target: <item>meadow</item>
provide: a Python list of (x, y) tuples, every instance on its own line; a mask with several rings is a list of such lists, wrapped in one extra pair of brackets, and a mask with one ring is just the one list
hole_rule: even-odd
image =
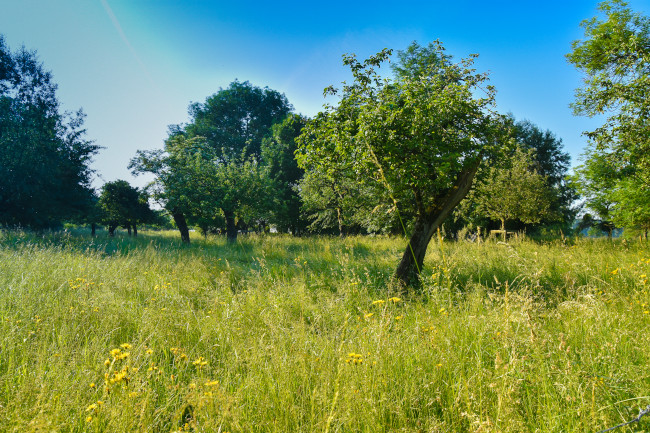
[[(596, 432), (634, 418), (650, 401), (650, 297), (649, 293), (650, 253), (647, 242), (570, 239), (545, 242), (522, 240), (477, 243), (436, 240), (429, 247), (420, 291), (405, 294), (389, 283), (404, 246), (404, 239), (383, 237), (297, 238), (282, 236), (244, 236), (233, 246), (220, 237), (194, 238), (191, 246), (181, 245), (176, 233), (142, 232), (138, 238), (91, 236), (84, 233), (39, 234), (6, 231), (0, 235), (0, 432), (19, 432)], [(617, 431), (650, 431), (650, 416)]]

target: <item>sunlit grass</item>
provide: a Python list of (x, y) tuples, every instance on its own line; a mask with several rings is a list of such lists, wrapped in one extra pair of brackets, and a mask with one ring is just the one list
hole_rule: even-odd
[[(341, 238), (242, 237), (237, 245), (227, 245), (224, 239), (195, 237), (191, 246), (181, 246), (175, 233), (143, 233), (136, 239), (99, 237), (94, 240), (84, 233), (44, 235), (5, 232), (0, 238), (0, 432), (142, 431), (167, 432), (189, 429), (202, 432), (295, 431), (466, 431), (470, 432), (525, 431), (597, 431), (632, 418), (650, 402), (649, 297), (650, 252), (645, 244), (585, 240), (540, 244), (527, 241), (479, 244), (446, 242), (431, 244), (419, 294), (403, 294), (390, 286), (390, 276), (403, 249), (403, 239), (359, 237)], [(636, 426), (647, 429), (648, 420)]]

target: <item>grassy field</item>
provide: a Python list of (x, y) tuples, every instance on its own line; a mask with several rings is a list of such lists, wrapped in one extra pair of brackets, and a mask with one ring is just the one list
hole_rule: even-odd
[[(136, 239), (63, 234), (45, 235), (8, 233), (0, 234), (0, 432), (168, 432), (188, 430), (206, 432), (595, 432), (634, 418), (650, 401), (650, 283), (650, 252), (647, 244), (585, 240), (541, 244), (528, 241), (473, 243), (436, 242), (429, 247), (421, 292), (409, 296), (391, 289), (388, 281), (404, 246), (404, 239), (362, 237), (336, 238), (245, 237), (230, 247), (222, 238), (194, 239), (192, 246), (181, 246), (175, 233), (143, 233)], [(632, 425), (634, 431), (650, 431), (650, 416)]]

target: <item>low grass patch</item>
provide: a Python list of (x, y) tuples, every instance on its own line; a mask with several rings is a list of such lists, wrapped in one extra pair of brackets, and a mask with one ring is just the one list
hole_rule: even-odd
[[(421, 292), (409, 295), (394, 290), (388, 281), (404, 247), (404, 239), (375, 237), (325, 238), (295, 238), (280, 236), (243, 237), (236, 245), (227, 245), (222, 238), (195, 238), (190, 246), (180, 245), (175, 234), (146, 232), (136, 238), (91, 238), (83, 233), (38, 235), (14, 232), (0, 234), (0, 431), (114, 432), (119, 431), (173, 432), (185, 429), (200, 432), (508, 432), (595, 432), (635, 417), (650, 401), (650, 338), (649, 251), (646, 244), (583, 240), (540, 244), (528, 241), (485, 243), (446, 242), (432, 244), (426, 259)], [(643, 419), (635, 428), (648, 430), (650, 421)]]

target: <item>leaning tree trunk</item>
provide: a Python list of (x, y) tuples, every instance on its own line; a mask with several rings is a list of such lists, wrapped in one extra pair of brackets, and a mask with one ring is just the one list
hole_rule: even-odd
[(236, 242), (237, 236), (237, 229), (235, 221), (235, 216), (233, 211), (224, 211), (224, 215), (226, 220), (226, 232), (227, 242), (230, 243)]
[(177, 227), (181, 235), (181, 239), (183, 243), (190, 244), (190, 239), (188, 226), (185, 218), (183, 213), (179, 212), (172, 212), (172, 216)]
[(413, 286), (419, 284), (419, 274), (422, 269), (424, 259), (428, 245), (434, 233), (443, 223), (453, 210), (468, 193), (480, 164), (480, 160), (459, 174), (455, 183), (436, 203), (433, 207), (422, 212), (418, 212), (413, 232), (394, 275), (395, 279), (405, 286)]

